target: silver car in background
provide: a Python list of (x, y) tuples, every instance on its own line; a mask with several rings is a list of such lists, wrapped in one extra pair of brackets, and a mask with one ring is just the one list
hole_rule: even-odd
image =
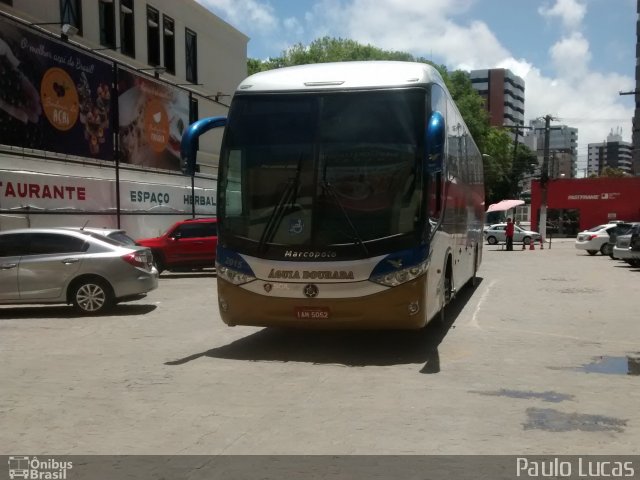
[(81, 230), (89, 232), (98, 234), (126, 245), (137, 245), (137, 242), (131, 237), (127, 234), (125, 230), (120, 229), (108, 228), (86, 227), (63, 227), (68, 229), (77, 230)]
[(33, 228), (0, 231), (0, 304), (35, 304), (54, 303), (73, 304), (78, 311), (85, 314), (103, 313), (118, 302), (139, 298), (158, 286), (158, 272), (153, 266), (152, 254), (148, 248), (132, 245), (125, 245), (100, 234), (78, 229), (52, 228)]

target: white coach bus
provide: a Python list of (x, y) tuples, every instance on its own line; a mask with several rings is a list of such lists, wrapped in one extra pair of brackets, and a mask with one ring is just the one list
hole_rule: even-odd
[[(484, 218), (484, 195), (482, 158), (438, 71), (423, 63), (371, 61), (318, 64), (278, 69), (253, 75), (241, 82), (232, 100), (224, 132), (218, 176), (218, 297), (221, 316), (227, 325), (368, 329), (418, 329), (437, 317), (459, 288), (474, 279), (482, 257), (482, 229)], [(197, 129), (190, 128), (183, 139), (183, 151), (197, 142)]]

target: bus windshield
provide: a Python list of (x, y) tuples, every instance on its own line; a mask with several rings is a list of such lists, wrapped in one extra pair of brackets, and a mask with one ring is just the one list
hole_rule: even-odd
[(422, 178), (421, 161), (425, 112), (425, 89), (415, 88), (342, 93), (336, 92), (237, 95), (230, 110), (221, 159), (220, 200), (218, 215), (224, 220), (226, 234), (255, 242), (265, 248), (274, 245), (317, 247), (358, 245), (367, 253), (366, 243), (414, 233), (420, 217)]

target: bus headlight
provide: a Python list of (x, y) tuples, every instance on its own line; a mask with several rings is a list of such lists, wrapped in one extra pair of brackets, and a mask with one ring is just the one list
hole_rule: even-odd
[(370, 278), (371, 281), (390, 287), (394, 287), (413, 280), (425, 273), (428, 267), (429, 261), (425, 259), (425, 261), (417, 265), (382, 275)]
[(218, 265), (217, 268), (217, 276), (235, 285), (239, 285), (253, 281), (255, 278), (254, 276), (244, 273), (235, 270), (227, 267)]

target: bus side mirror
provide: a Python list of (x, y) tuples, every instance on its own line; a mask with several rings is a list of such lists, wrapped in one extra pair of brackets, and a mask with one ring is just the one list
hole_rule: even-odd
[(443, 171), (443, 159), (445, 139), (445, 120), (443, 116), (439, 111), (435, 111), (431, 115), (428, 122), (425, 133), (426, 173), (432, 174)]
[(443, 180), (445, 137), (445, 128), (446, 128), (444, 116), (438, 111), (434, 111), (430, 117), (425, 132), (425, 172), (427, 184), (427, 215), (430, 220), (429, 229), (430, 234), (433, 234), (438, 225), (442, 215), (443, 197)]
[(189, 125), (183, 134), (181, 141), (181, 169), (185, 175), (193, 176), (198, 170), (196, 163), (196, 156), (198, 148), (198, 138), (204, 133), (214, 128), (225, 127), (227, 118), (222, 116), (212, 117), (204, 118)]

